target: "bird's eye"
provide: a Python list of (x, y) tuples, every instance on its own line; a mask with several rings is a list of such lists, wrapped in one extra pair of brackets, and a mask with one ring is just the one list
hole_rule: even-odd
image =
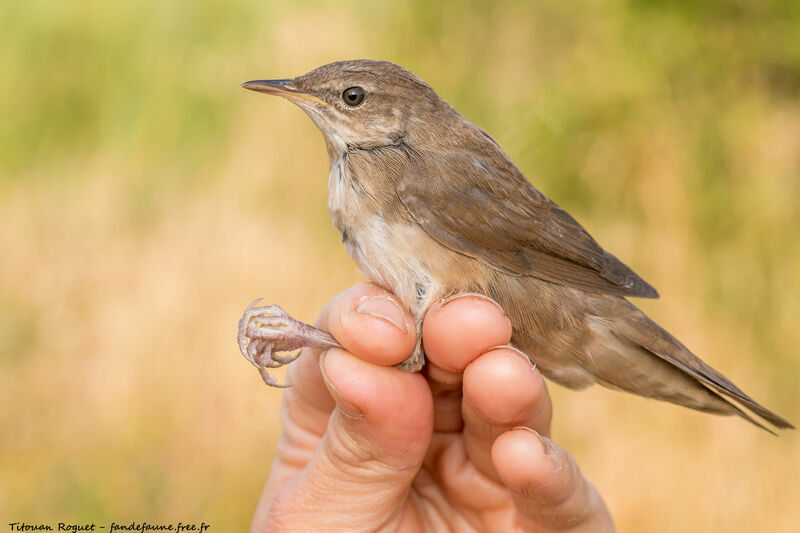
[(354, 86), (356, 87), (351, 87), (343, 91), (342, 95), (342, 99), (346, 105), (353, 107), (357, 106), (362, 103), (365, 97), (365, 91), (362, 87)]

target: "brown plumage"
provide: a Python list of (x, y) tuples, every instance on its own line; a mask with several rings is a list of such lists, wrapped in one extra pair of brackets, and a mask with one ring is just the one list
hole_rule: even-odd
[[(484, 293), (499, 303), (513, 324), (513, 344), (531, 356), (545, 377), (572, 389), (582, 389), (594, 383), (716, 414), (736, 414), (762, 427), (745, 409), (779, 428), (793, 428), (789, 422), (758, 404), (626, 300), (625, 296), (658, 297), (655, 289), (597, 243), (576, 220), (533, 187), (491, 137), (460, 115), (417, 76), (389, 62), (359, 60), (331, 63), (292, 80), (263, 80), (244, 83), (245, 88), (285, 97), (300, 106), (323, 132), (331, 166), (328, 207), (350, 255), (366, 276), (395, 293), (421, 322), (428, 307), (442, 297), (467, 291)], [(421, 345), (401, 367), (417, 371), (424, 363), (424, 351)]]

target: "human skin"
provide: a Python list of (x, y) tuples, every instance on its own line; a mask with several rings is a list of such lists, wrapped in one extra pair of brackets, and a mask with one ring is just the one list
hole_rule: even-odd
[(333, 348), (322, 354), (307, 348), (289, 368), (288, 382), (295, 384), (284, 393), (281, 415), (283, 434), (253, 521), (251, 532), (303, 531), (500, 532), (613, 532), (613, 522), (597, 490), (584, 478), (572, 457), (549, 438), (552, 407), (544, 380), (525, 356), (510, 347), (511, 323), (496, 304), (480, 295), (466, 295), (432, 305), (423, 323), (423, 341), (428, 363), (423, 373), (407, 373), (391, 366), (405, 360), (415, 347), (416, 333), (413, 318), (392, 295), (374, 284), (362, 283), (340, 293), (324, 309), (316, 325), (332, 334), (345, 349)]

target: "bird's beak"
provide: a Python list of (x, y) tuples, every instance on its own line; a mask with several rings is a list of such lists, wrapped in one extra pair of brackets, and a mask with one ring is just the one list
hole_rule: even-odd
[(278, 79), (274, 80), (255, 80), (242, 83), (241, 87), (258, 92), (282, 97), (294, 102), (301, 103), (311, 101), (327, 105), (331, 105), (330, 104), (314, 96), (299, 90), (292, 86), (293, 79)]

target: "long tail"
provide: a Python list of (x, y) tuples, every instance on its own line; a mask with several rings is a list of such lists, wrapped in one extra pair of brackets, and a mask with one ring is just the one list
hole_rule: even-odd
[[(779, 429), (795, 429), (790, 422), (761, 405), (746, 394), (724, 376), (698, 358), (676, 339), (629, 302), (620, 298), (615, 298), (614, 309), (600, 317), (587, 317), (590, 326), (596, 333), (613, 335), (621, 346), (626, 346), (628, 351), (633, 350), (645, 352), (678, 371), (678, 375), (672, 372), (673, 381), (660, 389), (656, 387), (656, 394), (648, 395), (696, 409), (721, 414), (735, 414), (768, 431), (773, 432), (745, 412), (744, 408)], [(604, 383), (617, 388), (631, 389), (613, 379)], [(642, 390), (630, 390), (641, 395)]]

